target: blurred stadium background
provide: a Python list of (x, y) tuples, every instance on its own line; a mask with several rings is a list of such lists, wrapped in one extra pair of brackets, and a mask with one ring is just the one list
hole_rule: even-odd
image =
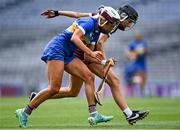
[[(134, 6), (138, 11), (140, 16), (137, 24), (132, 31), (123, 32), (119, 31), (112, 36), (106, 43), (106, 52), (108, 57), (114, 57), (119, 60), (118, 64), (114, 67), (115, 72), (117, 73), (123, 84), (123, 74), (124, 49), (132, 38), (134, 30), (137, 30), (141, 32), (149, 45), (148, 66), (148, 78), (146, 88), (147, 95), (157, 96), (180, 97), (180, 35), (180, 0), (101, 0), (97, 1), (71, 0), (1, 0), (0, 3), (0, 96), (17, 96), (28, 95), (31, 91), (40, 89), (42, 86), (46, 86), (47, 82), (45, 72), (45, 64), (40, 59), (43, 49), (49, 40), (58, 33), (67, 28), (74, 19), (65, 17), (59, 17), (52, 19), (46, 19), (40, 16), (41, 12), (47, 9), (70, 10), (86, 12), (95, 12), (98, 6), (102, 5), (109, 5), (115, 8), (117, 8), (123, 4), (128, 3)], [(63, 86), (68, 86), (68, 75), (65, 73), (63, 82)], [(110, 96), (108, 88), (105, 95)], [(80, 95), (85, 95), (82, 88)], [(96, 87), (99, 83), (99, 80), (96, 81)]]

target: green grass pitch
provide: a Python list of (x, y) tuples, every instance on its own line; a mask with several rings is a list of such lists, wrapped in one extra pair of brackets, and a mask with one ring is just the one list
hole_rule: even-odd
[[(158, 129), (165, 130), (180, 129), (180, 99), (178, 98), (129, 98), (127, 99), (129, 106), (133, 109), (139, 109), (141, 110), (146, 109), (150, 110), (149, 116), (132, 126), (127, 123), (122, 113), (115, 103), (112, 98), (105, 98), (103, 106), (98, 106), (97, 108), (100, 113), (107, 115), (113, 115), (114, 119), (110, 122), (106, 123), (102, 123), (95, 126), (90, 126), (87, 121), (88, 115), (86, 99), (84, 98), (72, 98), (68, 99), (54, 100), (49, 100), (44, 103), (37, 109), (33, 113), (28, 122), (28, 130), (59, 130), (88, 130), (86, 129), (93, 130), (116, 130), (120, 129), (123, 130), (127, 129), (144, 130), (160, 130)], [(26, 105), (28, 100), (27, 98), (22, 97), (20, 98), (0, 98), (0, 130), (10, 130), (19, 129), (16, 118), (14, 113), (16, 109), (20, 108)]]

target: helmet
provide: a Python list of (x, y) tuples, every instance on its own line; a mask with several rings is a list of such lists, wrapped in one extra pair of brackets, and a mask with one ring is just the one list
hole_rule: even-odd
[[(131, 28), (135, 25), (138, 18), (138, 14), (136, 10), (132, 7), (129, 5), (125, 5), (121, 7), (118, 9), (118, 12), (120, 16), (120, 20), (121, 22), (127, 19), (131, 21), (132, 23), (131, 27), (128, 28)], [(118, 27), (119, 29), (124, 31), (125, 29), (126, 31), (126, 27), (124, 27), (120, 24)]]
[(97, 10), (98, 14), (101, 10), (102, 9), (106, 6), (102, 5), (100, 5)]
[[(118, 22), (120, 19), (120, 17), (117, 11), (111, 7), (105, 6), (106, 7), (102, 7), (100, 10), (100, 21), (102, 17), (105, 19), (105, 22), (109, 22), (113, 24), (115, 23), (119, 23)], [(103, 26), (101, 24), (100, 22), (100, 26)], [(103, 24), (105, 24), (104, 22)]]
[[(114, 25), (114, 29), (115, 27), (116, 29), (119, 24), (120, 17), (117, 11), (111, 7), (106, 6), (102, 8), (101, 8), (99, 13), (98, 26), (99, 24), (100, 28), (103, 28), (104, 25), (109, 22), (110, 23)], [(109, 33), (108, 31), (107, 33)]]

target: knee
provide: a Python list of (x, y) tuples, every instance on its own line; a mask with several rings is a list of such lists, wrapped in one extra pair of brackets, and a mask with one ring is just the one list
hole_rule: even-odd
[(95, 78), (95, 76), (91, 73), (89, 73), (85, 75), (87, 76), (83, 77), (86, 79), (83, 81), (88, 82), (94, 82)]
[(77, 97), (78, 95), (78, 93), (71, 93), (70, 96), (73, 97)]
[(108, 80), (109, 84), (110, 88), (112, 86), (119, 86), (120, 84), (120, 82), (117, 76), (113, 75), (109, 78), (109, 82)]
[(72, 97), (77, 97), (79, 92), (74, 91), (73, 92), (71, 88), (68, 89), (69, 95), (67, 96)]

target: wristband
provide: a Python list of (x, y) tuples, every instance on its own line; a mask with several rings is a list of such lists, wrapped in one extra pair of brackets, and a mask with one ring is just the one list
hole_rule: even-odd
[(54, 10), (55, 16), (56, 16), (60, 15), (59, 14), (58, 10), (56, 10), (55, 12)]
[(92, 17), (93, 16), (92, 13), (88, 13), (89, 17)]
[(101, 65), (105, 65), (107, 61), (108, 60), (102, 60), (101, 63)]

